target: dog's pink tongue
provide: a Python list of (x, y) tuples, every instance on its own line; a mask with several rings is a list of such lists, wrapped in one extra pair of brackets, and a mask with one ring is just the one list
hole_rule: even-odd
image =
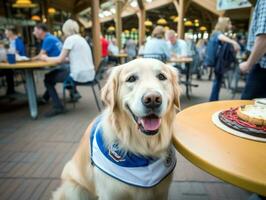
[(146, 131), (154, 131), (158, 129), (159, 129), (161, 121), (161, 119), (157, 118), (141, 118), (140, 121), (143, 127)]

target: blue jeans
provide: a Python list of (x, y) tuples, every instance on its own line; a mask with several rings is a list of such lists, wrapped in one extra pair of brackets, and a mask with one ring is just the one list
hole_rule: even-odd
[(215, 79), (213, 81), (211, 94), (209, 98), (209, 101), (215, 101), (219, 100), (219, 94), (221, 87), (223, 79), (223, 74), (215, 74)]
[(49, 97), (51, 97), (53, 105), (53, 107), (57, 109), (61, 109), (64, 107), (60, 99), (59, 98), (55, 88), (56, 83), (60, 82), (64, 82), (64, 80), (68, 77), (69, 73), (69, 69), (67, 68), (60, 68), (58, 69), (52, 70), (52, 71), (46, 74), (45, 75), (44, 83), (47, 90), (44, 95), (43, 97), (45, 100), (49, 100)]
[(256, 98), (266, 98), (266, 70), (265, 68), (261, 68), (259, 64), (255, 64), (248, 75), (245, 87), (241, 97), (241, 99), (245, 99), (250, 100)]

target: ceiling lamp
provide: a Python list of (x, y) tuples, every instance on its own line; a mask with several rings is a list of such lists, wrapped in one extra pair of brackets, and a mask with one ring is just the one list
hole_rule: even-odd
[(188, 20), (190, 21), (185, 21), (184, 25), (190, 27), (188, 26), (193, 26), (193, 25), (192, 21)]
[(164, 31), (166, 31), (170, 30), (169, 26), (164, 26)]
[(177, 15), (173, 20), (174, 22), (178, 22), (179, 18)]
[(132, 32), (137, 32), (137, 29), (136, 28), (132, 28), (131, 31)]
[(167, 22), (164, 18), (160, 18), (157, 22), (157, 24), (162, 25), (166, 25), (167, 23)]
[(115, 31), (115, 27), (113, 26), (109, 26), (107, 30), (109, 32), (114, 32)]
[(207, 29), (205, 26), (204, 26), (202, 26), (198, 29), (203, 32), (208, 30)]
[(176, 16), (174, 15), (169, 18), (172, 20), (174, 20)]
[(37, 4), (32, 3), (31, 0), (16, 0), (16, 1), (13, 5), (12, 3), (12, 7), (17, 8), (32, 8), (37, 7)]
[(194, 25), (195, 27), (199, 27), (199, 22), (195, 22)]
[(37, 21), (41, 21), (41, 20), (40, 16), (36, 15), (33, 15), (31, 18), (31, 20)]
[(127, 34), (125, 35), (129, 34), (129, 30), (125, 29), (127, 30), (124, 30), (124, 34)]
[(199, 23), (199, 21), (200, 20), (196, 19), (195, 18), (194, 23)]
[(50, 15), (54, 15), (56, 13), (56, 9), (51, 7), (49, 8), (48, 9), (48, 14)]
[(131, 7), (136, 8), (138, 5), (138, 3), (134, 0), (130, 3)]
[(145, 26), (152, 26), (153, 24), (148, 18), (144, 23)]

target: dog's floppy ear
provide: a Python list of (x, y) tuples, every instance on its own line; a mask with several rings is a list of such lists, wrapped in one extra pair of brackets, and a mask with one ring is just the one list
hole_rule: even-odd
[(118, 66), (113, 68), (109, 77), (104, 87), (102, 88), (101, 97), (102, 100), (105, 104), (107, 106), (113, 111), (117, 105), (117, 97), (119, 77), (121, 70), (121, 66)]
[(177, 69), (171, 66), (169, 66), (172, 79), (171, 77), (171, 79), (173, 90), (174, 98), (173, 102), (174, 100), (174, 105), (176, 106), (178, 110), (181, 110), (180, 99), (181, 87), (180, 89), (179, 82), (178, 73)]

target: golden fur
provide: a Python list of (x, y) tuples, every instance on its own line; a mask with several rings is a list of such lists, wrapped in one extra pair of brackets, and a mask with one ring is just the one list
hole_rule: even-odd
[[(103, 126), (103, 137), (107, 146), (115, 140), (119, 141), (121, 148), (142, 155), (161, 157), (165, 156), (172, 139), (172, 135), (174, 131), (174, 117), (176, 113), (176, 109), (180, 107), (179, 98), (180, 92), (177, 77), (177, 73), (173, 68), (153, 59), (138, 59), (114, 68), (106, 84), (102, 90), (102, 99), (107, 107), (103, 114), (102, 122)], [(90, 145), (89, 141), (90, 135), (91, 123), (85, 133), (78, 148), (73, 157), (65, 166), (61, 176), (62, 180), (62, 184), (53, 194), (53, 199), (99, 199), (103, 200), (112, 199), (163, 199), (167, 198), (168, 189), (173, 175), (170, 175), (164, 180), (153, 188), (147, 189), (131, 186), (116, 180), (103, 173), (98, 169), (91, 165), (90, 160)], [(162, 93), (165, 105), (161, 118), (161, 125), (159, 131), (156, 135), (150, 136), (141, 133), (125, 106), (125, 102), (129, 104), (133, 109), (140, 110), (137, 105), (139, 97), (147, 90), (157, 89)], [(135, 84), (129, 84), (125, 82), (125, 79), (132, 71), (140, 76), (139, 81)], [(167, 81), (161, 82), (155, 76), (158, 71), (162, 71), (167, 77)]]

